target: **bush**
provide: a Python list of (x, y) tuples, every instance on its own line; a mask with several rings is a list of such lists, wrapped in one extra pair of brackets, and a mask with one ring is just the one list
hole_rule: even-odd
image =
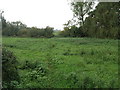
[(20, 79), (17, 69), (17, 62), (16, 58), (13, 54), (13, 53), (4, 48), (2, 50), (2, 74), (3, 84), (3, 88), (4, 86), (7, 87), (15, 87), (11, 85), (13, 84), (11, 84), (13, 81), (16, 82), (14, 81), (19, 82), (20, 80)]
[(19, 30), (17, 34), (18, 36), (23, 37), (33, 37), (38, 38), (43, 37), (50, 38), (54, 36), (53, 33), (53, 28), (49, 27), (43, 28), (39, 29), (41, 28), (31, 27), (33, 28), (28, 28)]
[(28, 35), (28, 30), (26, 29), (22, 29), (18, 31), (17, 34), (19, 36), (23, 37), (27, 37)]

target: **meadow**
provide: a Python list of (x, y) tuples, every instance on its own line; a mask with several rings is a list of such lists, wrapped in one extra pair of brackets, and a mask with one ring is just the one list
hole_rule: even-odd
[(13, 52), (16, 57), (18, 61), (18, 69), (21, 80), (21, 83), (16, 86), (18, 88), (117, 88), (119, 87), (118, 80), (118, 40), (108, 39), (85, 38), (28, 38), (8, 37), (3, 37), (3, 47), (5, 47), (9, 50)]

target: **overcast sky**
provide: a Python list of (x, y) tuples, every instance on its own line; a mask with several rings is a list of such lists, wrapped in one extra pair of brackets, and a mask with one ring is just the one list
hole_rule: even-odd
[(70, 6), (68, 5), (68, 1), (66, 0), (1, 0), (0, 3), (0, 10), (3, 10), (4, 12), (4, 14), (3, 14), (6, 20), (11, 22), (12, 21), (21, 21), (29, 27), (35, 26), (40, 28), (48, 26), (54, 27), (56, 29), (61, 29), (63, 28), (63, 24), (67, 22), (68, 20), (72, 19), (72, 15), (73, 16), (71, 9), (70, 11)]

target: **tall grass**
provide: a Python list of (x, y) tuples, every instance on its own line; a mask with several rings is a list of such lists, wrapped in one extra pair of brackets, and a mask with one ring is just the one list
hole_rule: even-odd
[(39, 38), (13, 38), (3, 37), (3, 46), (14, 53), (19, 63), (19, 73), (21, 77), (21, 84), (16, 86), (18, 87), (27, 88), (53, 88), (104, 88), (119, 88), (118, 79), (118, 40), (101, 39), (97, 39), (93, 38), (94, 39), (88, 38), (53, 38), (49, 39)]

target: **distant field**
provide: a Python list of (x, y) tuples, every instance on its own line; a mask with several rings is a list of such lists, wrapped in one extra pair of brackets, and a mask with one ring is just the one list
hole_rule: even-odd
[(25, 38), (7, 37), (3, 37), (3, 46), (13, 52), (19, 62), (18, 69), (19, 67), (19, 73), (21, 77), (21, 85), (18, 87), (27, 88), (41, 88), (45, 87), (62, 88), (77, 88), (75, 87), (83, 88), (87, 87), (88, 88), (94, 87), (97, 88), (108, 88), (112, 87), (116, 88), (119, 86), (118, 81), (118, 40), (101, 39), (81, 38), (49, 38), (51, 39), (43, 38)]

